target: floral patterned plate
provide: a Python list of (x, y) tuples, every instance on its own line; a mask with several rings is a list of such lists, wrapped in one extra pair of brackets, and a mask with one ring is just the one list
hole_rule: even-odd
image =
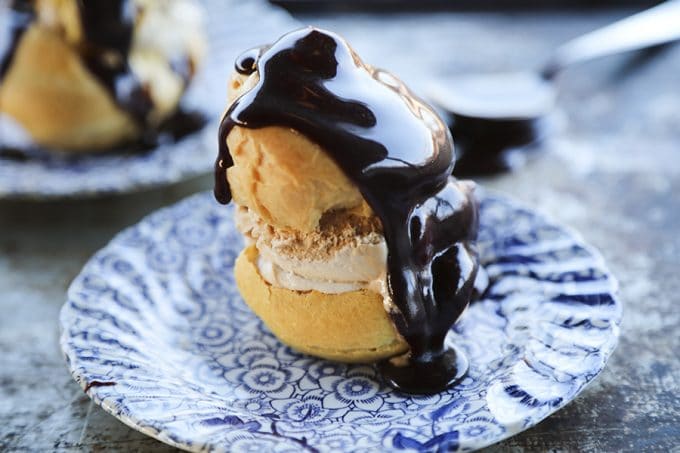
[(447, 339), (466, 350), (471, 370), (461, 384), (433, 396), (404, 396), (382, 384), (373, 367), (340, 364), (313, 358), (296, 352), (278, 342), (240, 298), (232, 273), (233, 262), (243, 245), (232, 221), (232, 208), (215, 204), (212, 195), (204, 192), (151, 215), (138, 224), (122, 232), (91, 259), (70, 287), (61, 315), (61, 345), (74, 378), (97, 404), (130, 426), (171, 445), (194, 451), (301, 451), (470, 450), (491, 444), (531, 427), (572, 400), (602, 370), (617, 341), (622, 307), (613, 294), (617, 286), (598, 253), (582, 242), (577, 235), (504, 198), (486, 195), (481, 196), (480, 252), (491, 282), (484, 299), (472, 304)]
[[(217, 151), (217, 133), (219, 118), (226, 101), (227, 78), (237, 55), (243, 50), (272, 40), (281, 34), (299, 26), (286, 12), (261, 0), (205, 0), (209, 50), (204, 66), (183, 98), (185, 110), (202, 112), (209, 120), (206, 126), (176, 142), (161, 145), (151, 150), (138, 153), (106, 153), (102, 155), (92, 154), (68, 158), (54, 156), (29, 159), (16, 159), (0, 153), (0, 199), (40, 199), (81, 198), (129, 192), (171, 184), (212, 171)], [(2, 27), (7, 11), (0, 0), (0, 27)], [(8, 118), (0, 116), (0, 145), (3, 137), (3, 122)], [(251, 27), (251, 23), (257, 23), (259, 27)]]

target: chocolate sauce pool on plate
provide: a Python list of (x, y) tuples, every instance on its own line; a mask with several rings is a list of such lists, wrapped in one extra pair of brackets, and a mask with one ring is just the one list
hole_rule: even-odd
[(451, 178), (454, 162), (453, 144), (447, 127), (435, 113), (389, 73), (365, 65), (341, 37), (312, 27), (288, 33), (270, 47), (247, 51), (236, 63), (237, 72), (247, 74), (259, 71), (259, 83), (236, 100), (223, 117), (219, 134), (220, 151), (216, 164), (215, 196), (222, 203), (229, 203), (231, 196), (225, 172), (233, 164), (226, 139), (235, 126), (258, 128), (275, 125), (296, 129), (320, 145), (357, 186), (382, 223), (388, 250), (388, 284), (391, 297), (399, 311), (391, 314), (399, 332), (411, 347), (408, 355), (383, 362), (379, 366), (386, 380), (400, 390), (417, 393), (431, 393), (445, 388), (465, 374), (455, 350), (444, 345), (447, 332), (469, 303), (478, 266), (476, 251), (472, 242), (476, 236), (478, 221), (470, 186)]

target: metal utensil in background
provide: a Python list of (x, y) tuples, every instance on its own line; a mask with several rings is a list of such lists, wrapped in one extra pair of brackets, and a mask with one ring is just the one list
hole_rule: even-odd
[(550, 133), (553, 126), (551, 115), (555, 108), (557, 89), (555, 82), (556, 75), (568, 66), (594, 59), (623, 52), (647, 48), (680, 39), (680, 0), (674, 0), (661, 4), (569, 41), (558, 48), (540, 70), (510, 73), (472, 74), (443, 78), (433, 81), (428, 92), (428, 98), (444, 115), (452, 131), (458, 152), (455, 174), (463, 176), (495, 173), (515, 168), (526, 159), (526, 151), (537, 147), (530, 146), (538, 143)]

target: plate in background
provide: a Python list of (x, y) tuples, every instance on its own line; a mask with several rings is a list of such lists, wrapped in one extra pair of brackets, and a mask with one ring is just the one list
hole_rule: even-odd
[(97, 404), (129, 426), (169, 444), (192, 451), (315, 451), (428, 449), (463, 450), (485, 447), (529, 428), (572, 400), (603, 368), (617, 341), (622, 307), (614, 295), (617, 286), (599, 254), (574, 233), (505, 198), (482, 195), (479, 245), (482, 261), (493, 282), (483, 300), (473, 303), (447, 338), (464, 348), (471, 362), (467, 378), (450, 390), (426, 397), (405, 397), (381, 383), (372, 366), (345, 365), (301, 355), (280, 343), (242, 301), (233, 279), (233, 263), (243, 245), (232, 220), (233, 207), (219, 206), (207, 192), (156, 212), (118, 235), (89, 261), (69, 289), (68, 299), (61, 312), (61, 345), (74, 378)]

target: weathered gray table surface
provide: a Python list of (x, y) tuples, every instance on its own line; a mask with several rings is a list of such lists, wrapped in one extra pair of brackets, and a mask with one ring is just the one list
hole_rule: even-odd
[[(493, 451), (680, 451), (680, 127), (680, 46), (664, 50), (648, 60), (632, 56), (610, 58), (568, 71), (561, 80), (566, 125), (543, 156), (515, 174), (482, 181), (486, 186), (506, 192), (573, 226), (602, 251), (620, 282), (625, 311), (620, 344), (602, 375), (578, 399), (536, 427), (489, 449)], [(159, 207), (211, 186), (208, 176), (167, 189), (93, 201), (46, 203), (0, 202), (0, 451), (98, 450), (107, 451), (162, 451), (171, 449), (128, 428), (92, 404), (71, 379), (59, 352), (57, 318), (67, 286), (85, 261), (117, 231)], [(393, 70), (420, 89), (425, 71), (437, 72), (511, 69), (536, 63), (561, 41), (627, 14), (627, 10), (586, 14), (403, 14), (387, 16), (347, 15), (326, 18), (307, 16), (300, 19), (344, 33), (366, 60)]]

